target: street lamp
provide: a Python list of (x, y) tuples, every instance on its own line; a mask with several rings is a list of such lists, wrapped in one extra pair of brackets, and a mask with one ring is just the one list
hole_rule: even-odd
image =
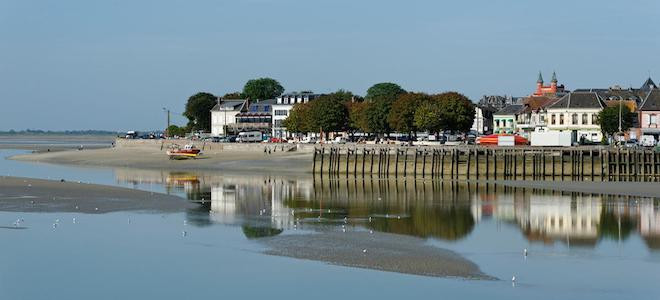
[(169, 137), (169, 132), (168, 132), (170, 125), (170, 110), (164, 107), (162, 109), (167, 115), (167, 126), (165, 130), (165, 137)]

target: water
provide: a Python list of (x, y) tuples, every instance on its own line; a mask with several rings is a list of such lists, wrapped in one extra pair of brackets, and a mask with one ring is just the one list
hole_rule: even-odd
[[(505, 299), (531, 297), (535, 299), (575, 298), (622, 299), (657, 299), (660, 274), (660, 213), (659, 199), (597, 195), (425, 181), (315, 180), (310, 177), (249, 176), (208, 173), (101, 168), (80, 168), (0, 160), (0, 174), (44, 178), (60, 178), (176, 194), (200, 204), (198, 208), (179, 213), (116, 213), (97, 215), (62, 213), (29, 213), (0, 212), (0, 226), (10, 226), (18, 218), (23, 218), (26, 229), (0, 229), (0, 299), (106, 299), (129, 298), (189, 299), (195, 297), (232, 298), (284, 297), (343, 298), (419, 298), (424, 297)], [(322, 234), (341, 230), (343, 224), (349, 235), (356, 232), (392, 233), (422, 238), (428, 244), (454, 251), (478, 265), (484, 273), (502, 279), (493, 281), (430, 277), (332, 265), (320, 260), (303, 260), (262, 254), (267, 248), (260, 237), (312, 233)], [(0, 149), (0, 155), (7, 156), (20, 152)], [(515, 275), (517, 279), (514, 285), (510, 279)], [(55, 218), (61, 221), (53, 228)]]

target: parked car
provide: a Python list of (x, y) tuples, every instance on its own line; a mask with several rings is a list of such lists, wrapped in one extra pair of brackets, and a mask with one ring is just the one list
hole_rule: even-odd
[(639, 144), (644, 147), (654, 147), (657, 143), (654, 136), (650, 135), (642, 135), (640, 138)]
[(337, 136), (339, 137), (335, 137), (331, 142), (331, 143), (336, 144), (344, 144), (346, 143), (346, 139), (345, 137)]
[(627, 148), (636, 148), (638, 147), (638, 143), (637, 139), (629, 139), (629, 140), (625, 142), (624, 147)]
[(310, 136), (305, 136), (301, 141), (301, 143), (313, 144), (317, 142), (318, 139), (316, 137)]
[(287, 140), (283, 138), (273, 137), (269, 139), (268, 142), (273, 143), (287, 143)]

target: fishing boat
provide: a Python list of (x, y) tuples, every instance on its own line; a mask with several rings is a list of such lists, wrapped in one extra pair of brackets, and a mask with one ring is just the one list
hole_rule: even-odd
[(192, 144), (188, 144), (181, 148), (181, 147), (177, 145), (173, 145), (171, 149), (167, 150), (167, 152), (166, 152), (170, 159), (181, 159), (194, 158), (198, 157), (201, 153), (201, 150), (197, 148), (193, 145)]

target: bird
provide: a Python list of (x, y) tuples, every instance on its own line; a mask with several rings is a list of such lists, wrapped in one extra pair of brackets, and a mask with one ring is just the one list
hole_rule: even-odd
[(187, 232), (186, 231), (182, 231), (182, 236), (185, 237), (187, 236)]
[(97, 206), (95, 209), (95, 211), (98, 211), (99, 210)]
[(369, 233), (372, 234), (373, 234), (373, 230), (370, 230)]
[(513, 282), (517, 281), (516, 280), (516, 276), (514, 275), (511, 280)]
[(72, 221), (73, 224), (76, 224), (76, 218), (73, 218)]
[(369, 217), (369, 222), (372, 222), (372, 217)]
[(187, 224), (187, 220), (184, 220), (183, 225), (186, 226)]
[(367, 253), (367, 249), (363, 249), (362, 251), (363, 253)]
[(526, 256), (528, 255), (528, 251), (526, 247), (523, 251), (523, 255)]

